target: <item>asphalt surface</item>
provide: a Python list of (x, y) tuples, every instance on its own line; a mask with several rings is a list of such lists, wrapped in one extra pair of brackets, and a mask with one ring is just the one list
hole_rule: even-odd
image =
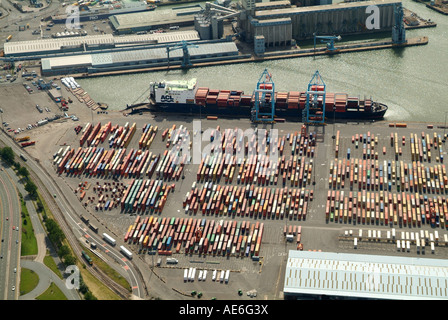
[[(55, 195), (54, 199), (63, 214), (65, 222), (69, 227), (73, 237), (77, 239), (84, 238), (97, 243), (100, 256), (114, 269), (127, 279), (132, 289), (132, 295), (139, 298), (145, 298), (145, 286), (134, 264), (142, 264), (145, 262), (136, 260), (132, 261), (123, 258), (123, 256), (119, 251), (119, 245), (125, 244), (117, 237), (117, 245), (114, 247), (107, 245), (101, 236), (103, 232), (110, 232), (105, 225), (97, 224), (99, 229), (98, 234), (86, 228), (79, 217), (80, 212), (85, 214), (85, 210), (80, 203), (71, 189), (65, 184), (58, 184), (52, 178), (33, 158), (29, 157), (26, 164), (30, 170), (36, 173), (51, 195)], [(11, 147), (16, 154), (23, 153), (23, 150), (7, 137), (3, 131), (0, 136), (5, 144)], [(92, 222), (94, 217), (90, 217)], [(78, 257), (81, 261), (83, 257)]]
[[(20, 219), (21, 208), (17, 192), (14, 183), (4, 169), (0, 171), (0, 190), (1, 212), (0, 216), (1, 226), (1, 242), (0, 277), (0, 296), (5, 300), (13, 300), (18, 298), (18, 286), (19, 280), (18, 276), (20, 253), (21, 217)], [(15, 229), (18, 227), (18, 231)]]

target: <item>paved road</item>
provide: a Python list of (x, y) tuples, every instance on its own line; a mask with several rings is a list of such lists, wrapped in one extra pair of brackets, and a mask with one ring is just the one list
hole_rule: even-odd
[[(28, 156), (28, 160), (25, 165), (35, 173), (36, 173), (51, 195), (56, 194), (55, 202), (63, 214), (63, 220), (69, 227), (74, 239), (87, 238), (99, 244), (98, 248), (102, 256), (108, 264), (128, 280), (132, 289), (132, 295), (141, 298), (145, 298), (145, 286), (141, 277), (137, 269), (144, 262), (137, 259), (131, 261), (124, 259), (123, 255), (119, 252), (119, 245), (124, 243), (122, 240), (117, 238), (117, 247), (112, 247), (104, 244), (101, 235), (104, 232), (110, 232), (105, 225), (97, 224), (99, 230), (97, 234), (85, 227), (79, 217), (80, 213), (89, 215), (77, 198), (73, 191), (64, 183), (57, 183), (47, 171), (35, 160)], [(19, 147), (1, 130), (0, 136), (5, 144), (11, 147), (16, 154), (23, 153), (23, 150)], [(94, 217), (90, 215), (91, 221), (94, 221)], [(79, 259), (83, 258), (79, 255)]]
[(0, 253), (1, 257), (0, 262), (0, 296), (5, 300), (13, 300), (18, 298), (18, 285), (19, 281), (18, 276), (18, 271), (20, 255), (20, 243), (21, 227), (20, 218), (21, 208), (17, 192), (14, 184), (5, 170), (0, 170), (0, 192), (1, 212), (0, 216), (1, 232), (1, 240), (2, 238)]
[(39, 277), (39, 282), (37, 286), (30, 292), (24, 295), (19, 298), (21, 300), (33, 300), (47, 290), (52, 281), (54, 282), (69, 300), (80, 300), (80, 298), (76, 291), (68, 289), (65, 283), (65, 280), (61, 280), (58, 276), (42, 263), (35, 261), (25, 260), (21, 260), (21, 267), (24, 268), (30, 269), (37, 273)]
[[(31, 260), (21, 259), (20, 264), (20, 268), (17, 267), (17, 274), (20, 274), (20, 269), (22, 267), (30, 269), (36, 272), (39, 277), (39, 284), (33, 291), (23, 296), (18, 297), (21, 300), (27, 300), (34, 299), (45, 291), (51, 282), (54, 282), (62, 291), (69, 300), (79, 300), (80, 298), (78, 293), (74, 290), (70, 290), (65, 286), (65, 281), (60, 279), (54, 272), (44, 265), (43, 261), (48, 249), (51, 251), (47, 244), (49, 244), (45, 232), (32, 201), (28, 198), (27, 193), (21, 180), (20, 179), (11, 168), (4, 168), (4, 174), (8, 175), (10, 182), (14, 184), (19, 192), (24, 196), (25, 201), (36, 238), (38, 246), (38, 254), (35, 256), (33, 261)], [(54, 261), (58, 264), (61, 260), (56, 256)], [(16, 285), (16, 291), (20, 287)]]

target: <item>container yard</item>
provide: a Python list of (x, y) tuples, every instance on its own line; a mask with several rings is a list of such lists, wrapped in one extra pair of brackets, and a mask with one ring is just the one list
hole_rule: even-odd
[[(446, 171), (447, 114), (444, 109), (446, 65), (437, 63), (446, 48), (443, 31), (446, 24), (441, 13), (446, 1), (433, 1), (425, 6), (409, 0), (375, 0), (363, 2), (285, 1), (256, 3), (249, 0), (194, 4), (149, 0), (123, 12), (114, 1), (75, 2), (80, 10), (82, 34), (64, 32), (64, 13), (73, 4), (51, 2), (23, 7), (14, 1), (3, 5), (0, 27), (4, 29), (0, 86), (3, 146), (11, 146), (20, 165), (27, 168), (50, 212), (63, 231), (76, 259), (83, 265), (83, 279), (93, 295), (103, 300), (110, 290), (118, 299), (183, 300), (266, 300), (303, 298), (308, 293), (315, 298), (349, 297), (398, 299), (415, 298), (447, 298), (448, 252), (448, 177)], [(0, 282), (6, 299), (19, 299), (20, 271)], [(7, 251), (4, 270), (31, 262)], [(377, 277), (376, 267), (381, 266), (381, 286), (372, 291), (364, 277)], [(13, 171), (7, 165), (1, 170), (4, 177)], [(377, 10), (370, 17), (366, 8), (373, 5)], [(19, 231), (17, 245), (26, 239)], [(435, 69), (442, 80), (433, 82)], [(423, 49), (425, 59), (414, 60)], [(99, 282), (93, 283), (86, 273), (91, 273)], [(170, 3), (168, 11), (155, 8)], [(297, 57), (306, 61), (297, 69)], [(37, 237), (39, 250), (45, 239)], [(25, 202), (29, 199), (17, 184)], [(266, 70), (256, 84), (260, 69)], [(26, 26), (13, 22), (26, 19)], [(13, 218), (4, 223), (18, 225)], [(157, 17), (149, 22), (140, 17)], [(429, 110), (427, 96), (432, 98)]]
[[(108, 226), (111, 238), (123, 244), (126, 251), (121, 249), (123, 259), (142, 260), (174, 289), (184, 293), (196, 290), (212, 296), (216, 285), (226, 285), (234, 291), (238, 283), (245, 283), (248, 290), (265, 291), (269, 297), (281, 297), (280, 287), (273, 288), (263, 283), (251, 285), (257, 275), (281, 279), (283, 262), (288, 250), (378, 253), (392, 255), (447, 257), (448, 253), (445, 246), (447, 211), (447, 177), (444, 162), (446, 156), (444, 131), (428, 124), (375, 122), (329, 124), (325, 127), (303, 126), (287, 121), (272, 125), (278, 132), (259, 130), (258, 139), (253, 134), (241, 139), (235, 133), (252, 128), (250, 120), (219, 119), (219, 125), (213, 120), (202, 120), (200, 132), (191, 122), (149, 115), (143, 119), (137, 114), (124, 119), (80, 124), (79, 134), (71, 130), (65, 146), (55, 148), (53, 172), (70, 186), (88, 212)], [(182, 148), (193, 150), (193, 138), (204, 133), (201, 148), (205, 150), (194, 163), (194, 155), (181, 152)], [(226, 270), (230, 270), (229, 281), (225, 281)], [(211, 282), (215, 270), (217, 280)], [(268, 157), (275, 150), (277, 157)], [(105, 248), (112, 243), (105, 239)], [(254, 157), (260, 152), (264, 152), (262, 157)]]

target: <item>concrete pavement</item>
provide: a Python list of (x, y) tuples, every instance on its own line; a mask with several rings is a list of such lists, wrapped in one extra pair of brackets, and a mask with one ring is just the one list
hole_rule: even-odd
[(26, 268), (32, 270), (38, 274), (39, 278), (39, 282), (37, 286), (30, 292), (24, 295), (19, 297), (19, 300), (33, 300), (46, 291), (49, 286), (52, 282), (56, 284), (60, 290), (64, 293), (68, 300), (81, 300), (76, 290), (68, 289), (64, 281), (60, 279), (57, 275), (42, 263), (36, 261), (32, 261), (23, 259), (21, 261), (21, 268)]

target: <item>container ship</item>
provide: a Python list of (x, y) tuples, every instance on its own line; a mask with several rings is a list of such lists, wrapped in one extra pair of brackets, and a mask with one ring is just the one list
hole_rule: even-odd
[[(144, 2), (139, 2), (137, 3), (119, 4), (108, 7), (101, 8), (97, 9), (92, 9), (86, 5), (79, 5), (79, 21), (90, 21), (106, 19), (111, 16), (114, 15), (139, 12), (146, 11), (151, 11), (156, 9), (156, 5), (152, 4), (148, 4)], [(68, 16), (67, 14), (62, 14), (58, 15), (51, 16), (53, 23), (66, 23)]]
[[(150, 82), (149, 109), (153, 111), (187, 114), (202, 113), (202, 115), (226, 115), (236, 117), (251, 117), (253, 107), (255, 103), (255, 93), (248, 95), (240, 90), (217, 90), (204, 87), (198, 87), (196, 79), (191, 80)], [(325, 103), (322, 96), (318, 97), (317, 105), (322, 111), (325, 107), (325, 118), (330, 119), (353, 119), (366, 120), (383, 119), (388, 107), (384, 104), (369, 99), (350, 96), (345, 93), (331, 93), (325, 92)], [(306, 103), (306, 92), (291, 91), (289, 92), (275, 92), (275, 116), (293, 119), (301, 119)], [(270, 94), (266, 94), (260, 106), (259, 113), (271, 112), (271, 99)], [(267, 84), (262, 84), (266, 86), (259, 89), (273, 89)]]

